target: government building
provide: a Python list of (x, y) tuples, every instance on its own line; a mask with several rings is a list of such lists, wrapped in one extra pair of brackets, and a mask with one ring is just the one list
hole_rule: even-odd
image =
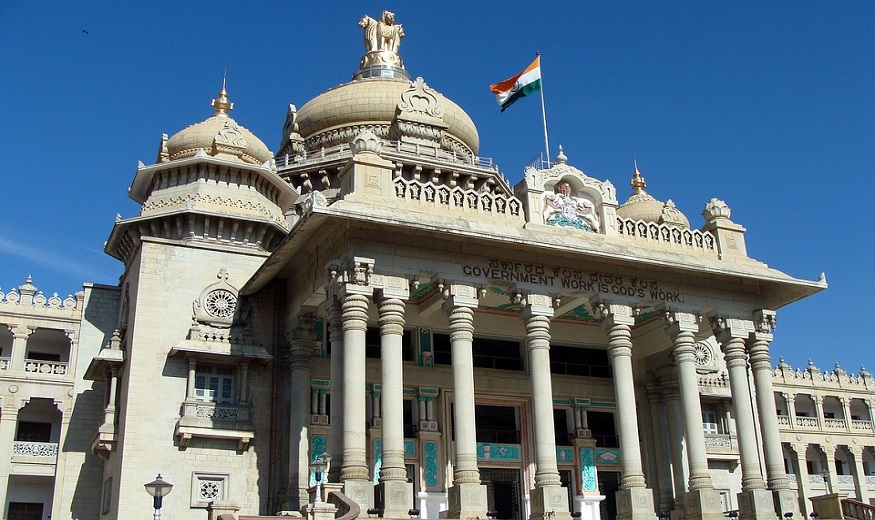
[(571, 520), (720, 520), (728, 512), (746, 520), (802, 519), (814, 511), (812, 497), (835, 494), (866, 505), (875, 497), (875, 378), (864, 369), (849, 374), (841, 368), (793, 367), (769, 355), (778, 309), (826, 288), (826, 282), (796, 279), (748, 256), (744, 229), (721, 199), (706, 200), (693, 223), (671, 202), (652, 198), (637, 164), (611, 180), (591, 177), (576, 166), (572, 150), (537, 159), (512, 174), (523, 179), (512, 186), (490, 159), (480, 156), (478, 130), (466, 112), (404, 67), (399, 49), (404, 31), (391, 12), (360, 19), (366, 51), (352, 79), (288, 110), (276, 154), (230, 116), (233, 104), (224, 86), (201, 121), (161, 139), (156, 160), (136, 170), (128, 195), (141, 206), (138, 214), (116, 220), (104, 250), (125, 266), (117, 287), (85, 283), (83, 291), (64, 299), (38, 290), (38, 277), (0, 293), (0, 484), (4, 520), (131, 519), (151, 514), (153, 503), (143, 486), (158, 476), (174, 486), (159, 511), (167, 520), (303, 514), (317, 519), (354, 517)]

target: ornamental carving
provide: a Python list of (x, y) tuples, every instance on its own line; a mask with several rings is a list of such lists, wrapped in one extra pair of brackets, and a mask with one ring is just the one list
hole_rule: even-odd
[(430, 88), (425, 83), (422, 77), (418, 77), (411, 84), (411, 88), (401, 93), (401, 101), (397, 107), (398, 112), (403, 115), (417, 114), (426, 116), (437, 119), (442, 119), (444, 114), (438, 99)]
[(223, 266), (216, 275), (219, 281), (205, 288), (200, 297), (193, 302), (193, 329), (198, 329), (198, 324), (205, 324), (220, 328), (230, 328), (238, 306), (238, 290), (227, 282), (229, 277), (227, 270)]
[(364, 30), (363, 39), (366, 52), (360, 63), (361, 68), (373, 65), (385, 65), (403, 68), (403, 64), (401, 58), (398, 54), (401, 39), (405, 36), (404, 30), (400, 24), (395, 24), (395, 13), (385, 10), (379, 21), (367, 15), (363, 16), (357, 25)]

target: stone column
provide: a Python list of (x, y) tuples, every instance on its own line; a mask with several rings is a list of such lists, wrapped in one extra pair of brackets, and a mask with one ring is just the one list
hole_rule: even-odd
[(754, 316), (755, 331), (751, 333), (748, 342), (748, 348), (756, 393), (757, 409), (759, 417), (768, 481), (768, 487), (773, 493), (776, 514), (780, 517), (789, 512), (799, 516), (798, 497), (790, 487), (785, 468), (783, 451), (775, 406), (775, 396), (772, 383), (772, 372), (769, 348), (776, 319), (775, 312), (767, 310), (758, 310)]
[(666, 406), (668, 426), (668, 435), (674, 491), (674, 501), (672, 512), (672, 519), (684, 518), (685, 514), (684, 499), (689, 472), (686, 455), (683, 415), (681, 407), (680, 394), (676, 372), (674, 368), (666, 366), (659, 371), (666, 402)]
[(367, 460), (366, 405), (366, 380), (365, 382), (367, 313), (369, 301), (365, 295), (356, 290), (359, 286), (349, 287), (342, 300), (343, 358), (343, 413), (344, 417), (343, 430), (343, 452), (340, 479), (344, 485), (344, 493), (361, 506), (365, 511), (373, 505), (373, 485), (369, 479), (370, 475)]
[(841, 402), (844, 418), (846, 431), (851, 432), (852, 430), (850, 406), (850, 400), (846, 397), (843, 396), (838, 398)]
[(64, 482), (64, 476), (67, 475), (66, 468), (67, 457), (63, 456), (62, 452), (63, 440), (67, 438), (71, 419), (73, 404), (72, 399), (69, 397), (63, 400), (55, 400), (54, 403), (56, 407), (61, 414), (61, 420), (59, 434), (58, 454), (56, 458), (56, 465), (55, 469), (56, 473), (51, 512), (51, 517), (56, 518), (60, 518), (62, 509), (66, 506), (62, 497), (65, 489)]
[(857, 499), (861, 502), (868, 504), (870, 496), (868, 492), (868, 487), (865, 481), (865, 475), (863, 467), (863, 455), (864, 447), (855, 444), (853, 445), (848, 445), (848, 450), (853, 457), (854, 466), (853, 471), (854, 482)]
[(520, 315), (525, 322), (526, 336), (526, 346), (529, 358), (529, 368), (532, 387), (533, 411), (533, 423), (536, 465), (535, 478), (535, 488), (531, 493), (531, 519), (571, 519), (567, 491), (562, 487), (558, 470), (556, 455), (555, 434), (553, 419), (553, 399), (549, 352), (550, 346), (550, 318), (553, 314), (552, 298), (545, 295), (530, 294), (525, 296), (525, 305)]
[(838, 493), (838, 476), (835, 464), (835, 452), (836, 448), (833, 444), (821, 443), (819, 447), (822, 454), (822, 468), (827, 469), (827, 483), (825, 481), (826, 493)]
[[(0, 408), (0, 446), (5, 446), (4, 452), (7, 454), (0, 458), (0, 497), (8, 497), (7, 492), (9, 480), (11, 456), (17, 425), (17, 420), (19, 409), (18, 405), (19, 399), (13, 394), (8, 394), (1, 397)], [(17, 393), (18, 389), (17, 385), (10, 385)]]
[(480, 474), (477, 464), (474, 381), (473, 374), (473, 355), (472, 350), (474, 309), (478, 305), (477, 288), (461, 285), (449, 285), (444, 292), (445, 301), (444, 309), (448, 316), (452, 360), (454, 395), (454, 408), (455, 458), (453, 470), (454, 485), (448, 489), (448, 518), (457, 518), (466, 519), (472, 517), (484, 518), (487, 510), (486, 486), (480, 484)]
[(790, 424), (789, 427), (793, 429), (797, 428), (796, 421), (796, 416), (795, 403), (796, 393), (783, 393), (782, 395), (786, 403), (788, 410), (788, 415)]
[(811, 397), (814, 404), (818, 423), (818, 427), (821, 431), (826, 429), (825, 418), (823, 408), (823, 401), (824, 399), (822, 395), (811, 394)]
[(747, 368), (747, 355), (745, 349), (745, 340), (753, 330), (753, 324), (749, 321), (727, 318), (713, 318), (712, 323), (717, 340), (721, 343), (729, 374), (731, 395), (736, 421), (742, 472), (742, 492), (738, 494), (739, 504), (739, 513), (742, 520), (755, 518), (773, 520), (775, 516), (775, 504), (770, 492), (766, 491), (759, 460), (759, 452)]
[(810, 479), (807, 468), (807, 444), (801, 443), (793, 443), (790, 447), (795, 454), (796, 464), (798, 469), (796, 473), (797, 483), (797, 490), (799, 501), (800, 513), (802, 517), (806, 517), (809, 513), (808, 500), (812, 494), (811, 492)]
[(343, 369), (344, 351), (344, 343), (342, 323), (342, 305), (340, 299), (333, 299), (328, 307), (329, 315), (328, 329), (331, 352), (330, 357), (330, 382), (329, 393), (331, 408), (330, 412), (328, 450), (333, 462), (329, 467), (328, 482), (336, 483), (340, 481), (340, 469), (343, 458), (343, 438), (344, 424), (343, 403), (344, 373)]
[(621, 480), (620, 489), (616, 492), (617, 520), (653, 520), (655, 516), (652, 491), (647, 489), (643, 472), (634, 388), (631, 330), (634, 321), (631, 306), (598, 302), (594, 306), (595, 315), (603, 318), (602, 324), (608, 334), (608, 352), (612, 365), (614, 388), (617, 404), (620, 447), (622, 452)]
[(12, 350), (10, 356), (10, 360), (9, 369), (15, 371), (24, 371), (26, 354), (27, 341), (29, 337), (36, 329), (20, 325), (9, 327), (13, 335)]
[(674, 506), (671, 471), (671, 460), (668, 455), (670, 448), (668, 436), (660, 434), (660, 432), (668, 432), (668, 425), (666, 417), (665, 402), (662, 390), (663, 382), (652, 372), (648, 372), (645, 377), (648, 399), (651, 411), (651, 428), (654, 433), (653, 440), (658, 483), (658, 512), (670, 512)]
[(314, 333), (315, 314), (311, 312), (300, 312), (290, 336), (288, 363), (289, 375), (288, 379), (290, 403), (288, 441), (289, 448), (288, 463), (288, 485), (286, 511), (299, 511), (308, 503), (309, 473), (309, 462), (321, 453), (310, 453), (309, 444), (309, 424), (311, 415), (310, 398), (311, 392), (310, 359), (315, 341)]
[(684, 499), (686, 518), (721, 520), (723, 517), (719, 494), (714, 490), (708, 466), (701, 406), (695, 360), (695, 335), (699, 330), (698, 316), (688, 313), (670, 311), (665, 313), (667, 332), (671, 337), (673, 358), (677, 369), (684, 423), (689, 472), (688, 490)]
[(404, 456), (403, 385), (402, 341), (405, 322), (405, 306), (404, 299), (409, 296), (406, 280), (399, 279), (400, 283), (389, 284), (400, 287), (388, 288), (378, 291), (379, 320), (381, 340), (382, 400), (382, 462), (378, 492), (382, 500), (383, 516), (387, 518), (404, 518), (413, 504), (413, 486), (407, 480)]

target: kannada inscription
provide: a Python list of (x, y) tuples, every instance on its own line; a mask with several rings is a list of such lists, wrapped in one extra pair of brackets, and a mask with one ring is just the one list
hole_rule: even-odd
[(680, 292), (666, 289), (660, 286), (659, 282), (638, 277), (633, 277), (538, 264), (491, 259), (481, 265), (463, 265), (462, 270), (464, 275), (503, 282), (525, 283), (563, 289), (655, 300), (683, 304), (684, 300)]

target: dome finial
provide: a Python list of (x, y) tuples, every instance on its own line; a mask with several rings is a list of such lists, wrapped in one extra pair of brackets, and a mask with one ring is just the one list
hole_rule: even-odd
[(559, 150), (558, 154), (556, 158), (556, 162), (559, 164), (565, 164), (567, 161), (567, 157), (564, 153), (563, 146), (559, 144)]
[(216, 115), (227, 115), (227, 112), (233, 109), (233, 103), (229, 101), (226, 90), (226, 70), (223, 79), (223, 83), (222, 88), (217, 98), (212, 100), (211, 104), (216, 110)]
[(646, 186), (646, 182), (644, 178), (641, 174), (638, 168), (637, 163), (637, 159), (633, 159), (634, 169), (633, 176), (630, 183), (633, 188), (635, 193), (641, 192)]

